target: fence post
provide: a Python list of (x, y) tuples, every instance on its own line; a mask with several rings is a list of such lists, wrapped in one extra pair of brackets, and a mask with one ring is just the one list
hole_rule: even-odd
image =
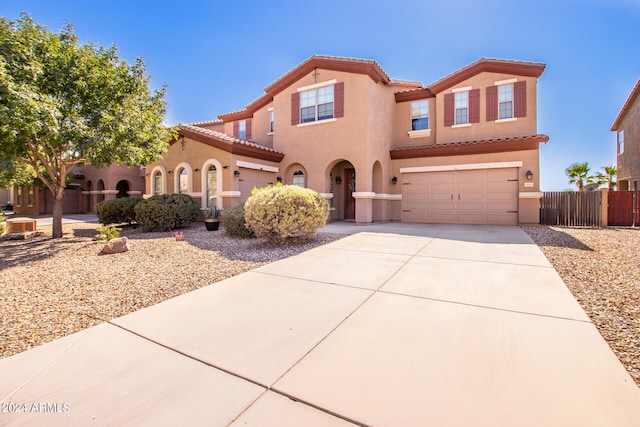
[(608, 188), (602, 188), (598, 190), (601, 192), (602, 199), (601, 197), (601, 226), (603, 227), (607, 227), (608, 225)]

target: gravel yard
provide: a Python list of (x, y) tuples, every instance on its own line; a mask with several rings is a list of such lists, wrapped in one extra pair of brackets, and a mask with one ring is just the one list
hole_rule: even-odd
[[(50, 230), (44, 227), (45, 236), (18, 241), (0, 240), (0, 357), (7, 357), (52, 340), (81, 330), (241, 273), (265, 264), (340, 238), (345, 235), (322, 233), (309, 241), (279, 246), (256, 240), (231, 239), (222, 231), (206, 232), (202, 224), (197, 223), (184, 231), (184, 241), (176, 241), (172, 233), (143, 233), (126, 228), (121, 235), (129, 237), (131, 252), (101, 256), (102, 242), (93, 242), (96, 224), (77, 223), (64, 225), (65, 235), (61, 240), (51, 240), (46, 235)], [(619, 228), (591, 229), (532, 226), (523, 228), (540, 247), (639, 386), (640, 384), (640, 230)]]
[(208, 233), (202, 223), (194, 223), (191, 228), (183, 229), (185, 240), (177, 242), (172, 232), (156, 233), (142, 233), (132, 229), (124, 229), (120, 235), (128, 237), (131, 251), (109, 255), (99, 254), (105, 243), (92, 241), (97, 224), (76, 223), (64, 225), (64, 237), (57, 240), (50, 239), (50, 227), (39, 229), (45, 236), (21, 240), (0, 240), (0, 357), (6, 357), (95, 325), (247, 271), (269, 262), (296, 254), (340, 238), (345, 235), (322, 233), (306, 242), (295, 242), (284, 245), (272, 245), (256, 239), (231, 239), (221, 230)]
[(539, 246), (547, 258), (558, 272), (567, 286), (638, 385), (640, 385), (640, 231), (636, 229), (622, 228), (608, 228), (602, 229), (535, 226), (523, 228)]

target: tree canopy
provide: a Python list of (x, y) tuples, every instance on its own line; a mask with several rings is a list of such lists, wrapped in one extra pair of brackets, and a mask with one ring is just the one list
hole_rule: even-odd
[(615, 190), (617, 184), (616, 180), (617, 172), (617, 167), (612, 165), (602, 167), (603, 172), (596, 172), (595, 178), (597, 181), (598, 185), (606, 185), (609, 190)]
[(12, 21), (0, 17), (0, 159), (30, 166), (31, 170), (55, 196), (53, 230), (53, 237), (61, 237), (62, 201), (66, 175), (77, 165), (90, 164), (99, 168), (115, 163), (133, 166), (148, 164), (160, 158), (166, 150), (169, 142), (175, 135), (175, 130), (164, 125), (163, 120), (167, 106), (165, 101), (166, 87), (151, 91), (143, 60), (139, 57), (132, 66), (119, 59), (116, 46), (107, 48), (89, 43), (80, 44), (69, 23), (57, 34), (37, 24), (24, 13), (19, 20)]
[(582, 191), (585, 184), (590, 184), (594, 182), (594, 177), (589, 174), (590, 170), (590, 167), (587, 162), (583, 163), (575, 163), (569, 167), (565, 171), (569, 178), (569, 184), (576, 184), (579, 191)]

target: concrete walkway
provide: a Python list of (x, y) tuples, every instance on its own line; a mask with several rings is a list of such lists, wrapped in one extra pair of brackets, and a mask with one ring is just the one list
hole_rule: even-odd
[[(518, 227), (387, 224), (367, 227), (331, 224), (324, 230), (360, 233), (204, 288), (0, 361), (1, 425), (78, 425), (335, 426), (355, 424), (385, 426), (640, 426), (640, 391), (536, 245)], [(18, 407), (23, 413), (5, 413)]]

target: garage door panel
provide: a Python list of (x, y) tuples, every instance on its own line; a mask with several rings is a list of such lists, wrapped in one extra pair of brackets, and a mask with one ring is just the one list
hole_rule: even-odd
[(517, 225), (518, 219), (518, 168), (499, 169), (470, 170), (437, 172), (425, 172), (405, 174), (405, 182), (420, 182), (425, 184), (419, 187), (411, 185), (403, 189), (403, 221), (414, 222), (477, 224), (500, 224)]

